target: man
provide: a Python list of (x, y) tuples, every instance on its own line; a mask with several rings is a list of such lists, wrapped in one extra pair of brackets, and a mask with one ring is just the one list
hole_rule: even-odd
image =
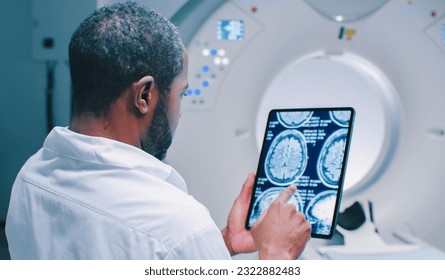
[(188, 195), (184, 180), (174, 169), (162, 162), (171, 143), (181, 112), (181, 99), (187, 89), (187, 54), (176, 28), (167, 20), (153, 11), (129, 2), (102, 7), (84, 21), (74, 33), (69, 46), (70, 66), (73, 89), (73, 119), (69, 128), (56, 127), (52, 130), (39, 152), (29, 159), (18, 175), (13, 187), (7, 219), (6, 231), (12, 259), (228, 259), (231, 255), (258, 250), (260, 259), (294, 259), (301, 253), (310, 237), (310, 225), (301, 213), (296, 213), (295, 207), (286, 203), (296, 187), (287, 188), (249, 232), (244, 227), (255, 174), (249, 175), (229, 214), (227, 226), (220, 232), (205, 207)]

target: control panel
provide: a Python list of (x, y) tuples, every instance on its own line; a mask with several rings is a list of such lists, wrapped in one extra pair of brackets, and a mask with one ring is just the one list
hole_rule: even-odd
[(227, 2), (218, 10), (218, 14), (210, 16), (191, 42), (188, 48), (189, 57), (191, 57), (189, 64), (189, 88), (187, 93), (187, 97), (183, 99), (182, 104), (184, 111), (201, 111), (213, 109), (219, 95), (224, 93), (219, 90), (221, 84), (232, 63), (236, 60), (238, 55), (248, 46), (250, 42), (262, 29), (261, 24), (254, 19), (245, 11), (231, 2)]

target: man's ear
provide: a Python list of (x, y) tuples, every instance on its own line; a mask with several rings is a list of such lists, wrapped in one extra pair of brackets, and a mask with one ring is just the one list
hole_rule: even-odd
[(144, 76), (138, 81), (133, 84), (133, 105), (135, 106), (136, 110), (140, 112), (141, 114), (145, 114), (149, 111), (149, 107), (154, 86), (154, 78), (150, 76)]

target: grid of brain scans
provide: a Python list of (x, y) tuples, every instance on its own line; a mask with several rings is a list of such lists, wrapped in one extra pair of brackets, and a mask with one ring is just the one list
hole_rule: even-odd
[(312, 225), (312, 237), (330, 237), (333, 232), (333, 225), (340, 197), (345, 169), (345, 161), (349, 144), (354, 112), (352, 108), (320, 108), (322, 109), (286, 110), (274, 110), (270, 112), (257, 172), (257, 176), (248, 219), (246, 227), (250, 228), (278, 195), (285, 188), (291, 184), (297, 184), (297, 190), (288, 202), (294, 204), (297, 211), (304, 213), (307, 219)]

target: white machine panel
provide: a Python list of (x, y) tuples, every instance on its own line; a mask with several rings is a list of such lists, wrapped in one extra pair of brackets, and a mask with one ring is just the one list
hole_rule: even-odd
[(252, 40), (261, 29), (261, 25), (249, 16), (242, 10), (230, 3), (218, 10), (218, 13), (208, 19), (209, 24), (203, 26), (196, 36), (198, 39), (194, 40), (188, 48), (189, 53), (194, 55), (189, 64), (189, 83), (188, 98), (184, 99), (183, 104), (183, 110), (188, 111), (213, 110), (219, 94), (225, 94), (219, 90), (226, 74), (241, 52)]

